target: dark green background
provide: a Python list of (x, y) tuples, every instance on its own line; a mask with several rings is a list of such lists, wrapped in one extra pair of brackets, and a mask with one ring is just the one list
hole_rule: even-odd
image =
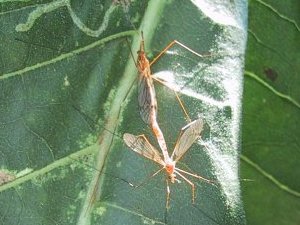
[(300, 6), (299, 1), (266, 1), (250, 0), (249, 5), (248, 39), (246, 56), (243, 110), (241, 178), (253, 180), (242, 182), (243, 194), (243, 200), (248, 224), (299, 224), (300, 212), (300, 172), (299, 168), (300, 150), (300, 144), (299, 140), (300, 134), (300, 91), (299, 87), (300, 79), (299, 75), (300, 67), (300, 16), (299, 12)]

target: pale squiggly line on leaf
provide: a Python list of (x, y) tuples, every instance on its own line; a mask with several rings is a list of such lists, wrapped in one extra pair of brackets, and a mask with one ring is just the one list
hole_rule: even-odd
[(276, 14), (281, 18), (293, 24), (298, 31), (300, 31), (300, 27), (298, 25), (295, 20), (293, 20), (282, 14), (276, 9), (270, 5), (265, 2), (261, 0), (255, 0), (266, 7), (272, 11)]
[(64, 6), (68, 6), (67, 5), (69, 1), (67, 0), (59, 0), (50, 3), (39, 6), (32, 12), (29, 15), (26, 23), (21, 23), (16, 26), (16, 31), (19, 32), (23, 32), (27, 31), (32, 28), (32, 27), (37, 19), (43, 15), (43, 14), (48, 13), (57, 9)]
[(265, 177), (275, 184), (277, 186), (282, 190), (297, 197), (300, 197), (300, 193), (294, 190), (283, 184), (270, 174), (268, 173), (262, 168), (257, 164), (249, 159), (249, 158), (244, 155), (241, 154), (240, 157), (243, 161), (255, 169)]
[(67, 53), (65, 53), (55, 58), (27, 67), (24, 68), (20, 70), (14, 71), (10, 73), (0, 75), (0, 80), (19, 75), (23, 75), (28, 72), (47, 66), (77, 55), (102, 45), (108, 42), (118, 38), (135, 35), (135, 31), (126, 31), (113, 35), (109, 36), (100, 40), (94, 42), (88, 45), (81, 48), (79, 48)]
[(94, 37), (98, 37), (104, 32), (108, 25), (108, 23), (110, 16), (117, 7), (115, 4), (111, 4), (109, 8), (105, 13), (102, 23), (97, 30), (93, 30), (87, 27), (80, 19), (72, 9), (71, 7), (70, 0), (58, 0), (53, 2), (49, 3), (36, 7), (36, 9), (30, 13), (26, 22), (27, 23), (21, 23), (16, 26), (16, 31), (20, 32), (24, 32), (30, 30), (33, 26), (36, 20), (44, 14), (55, 10), (62, 7), (67, 7), (67, 8), (72, 19), (74, 23), (81, 31), (90, 36)]
[(67, 5), (71, 17), (73, 21), (79, 29), (88, 35), (94, 37), (98, 37), (104, 32), (108, 25), (109, 19), (109, 18), (112, 13), (116, 8), (116, 7), (113, 3), (110, 7), (105, 13), (102, 24), (101, 24), (97, 30), (93, 30), (87, 27), (74, 12), (72, 9), (70, 4)]
[(265, 87), (269, 89), (271, 91), (276, 95), (286, 100), (294, 105), (298, 108), (300, 109), (300, 103), (298, 102), (290, 96), (282, 93), (278, 91), (273, 87), (267, 83), (257, 75), (252, 72), (248, 71), (245, 71), (244, 73), (245, 75), (250, 77), (254, 79), (264, 86)]

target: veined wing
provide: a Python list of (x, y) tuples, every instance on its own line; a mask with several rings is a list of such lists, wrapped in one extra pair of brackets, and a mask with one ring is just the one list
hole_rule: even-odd
[(143, 135), (136, 136), (128, 133), (126, 133), (123, 135), (123, 139), (126, 144), (130, 149), (143, 156), (160, 164), (160, 165), (164, 165), (165, 164), (160, 155), (159, 151), (154, 148), (149, 142), (145, 136)]
[(201, 133), (203, 129), (203, 120), (200, 118), (194, 121), (193, 121), (184, 127), (182, 129), (179, 138), (178, 138), (173, 152), (171, 158), (175, 161), (177, 162), (185, 153), (198, 138), (199, 138)]
[(152, 122), (151, 118), (156, 118), (157, 112), (157, 104), (155, 91), (153, 83), (151, 77), (147, 77), (143, 74), (139, 74), (138, 89), (138, 101), (140, 110), (140, 114), (143, 120), (146, 124), (151, 125), (151, 121)]

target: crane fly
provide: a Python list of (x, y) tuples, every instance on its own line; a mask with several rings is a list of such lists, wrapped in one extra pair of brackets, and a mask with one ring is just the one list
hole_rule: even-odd
[[(169, 49), (174, 45), (177, 44), (195, 54), (200, 57), (204, 57), (183, 44), (175, 40), (168, 44), (150, 63), (145, 53), (144, 41), (143, 32), (141, 32), (142, 39), (140, 44), (140, 48), (136, 55), (138, 55), (136, 65), (139, 73), (138, 86), (138, 102), (140, 110), (140, 115), (143, 121), (150, 126), (158, 142), (163, 154), (164, 160), (167, 161), (168, 159), (168, 152), (164, 136), (158, 124), (157, 119), (157, 103), (155, 89), (153, 83), (153, 79), (157, 80), (158, 82), (163, 83), (158, 79), (152, 76), (150, 67)], [(178, 101), (185, 115), (189, 122), (191, 121), (185, 108), (182, 102), (176, 92), (174, 91)]]
[(167, 184), (167, 195), (166, 208), (169, 208), (170, 197), (170, 193), (169, 182), (173, 183), (180, 182), (177, 178), (181, 178), (185, 181), (191, 186), (192, 190), (192, 203), (196, 202), (195, 201), (195, 187), (194, 183), (184, 176), (186, 175), (203, 180), (204, 181), (212, 184), (213, 182), (203, 177), (196, 174), (185, 171), (176, 167), (176, 163), (178, 162), (191, 146), (200, 136), (203, 129), (203, 119), (199, 118), (182, 128), (179, 136), (177, 140), (171, 157), (167, 153), (167, 158), (164, 160), (159, 152), (148, 140), (144, 135), (140, 135), (136, 136), (132, 134), (126, 133), (124, 134), (123, 139), (125, 143), (130, 149), (139, 154), (157, 163), (163, 167), (155, 172), (152, 176), (156, 175), (160, 172), (165, 169), (167, 176), (166, 182)]

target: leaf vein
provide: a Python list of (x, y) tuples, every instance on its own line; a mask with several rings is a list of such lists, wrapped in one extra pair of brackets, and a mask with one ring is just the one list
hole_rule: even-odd
[(74, 56), (82, 53), (104, 44), (115, 39), (127, 36), (131, 36), (136, 32), (134, 31), (127, 31), (112, 35), (107, 37), (96, 41), (92, 43), (81, 48), (76, 49), (70, 52), (62, 54), (60, 56), (53, 58), (53, 59), (38, 63), (34, 65), (26, 67), (20, 70), (14, 71), (10, 73), (0, 75), (0, 80), (20, 75), (22, 75), (28, 72), (33, 71), (38, 69), (58, 62), (72, 57)]
[(137, 216), (143, 218), (152, 222), (151, 224), (161, 224), (166, 225), (166, 223), (164, 223), (164, 222), (152, 219), (140, 213), (135, 212), (131, 210), (125, 208), (118, 205), (107, 202), (102, 202), (106, 205), (110, 207), (118, 209), (123, 211)]
[(278, 91), (273, 87), (266, 82), (257, 75), (254, 73), (249, 71), (245, 71), (244, 74), (249, 77), (252, 78), (262, 85), (268, 89), (276, 95), (281, 98), (286, 100), (291, 103), (299, 109), (300, 109), (300, 103), (298, 102), (290, 96), (285, 94)]
[(249, 159), (249, 158), (242, 154), (241, 153), (240, 157), (243, 161), (255, 169), (265, 177), (275, 184), (278, 188), (294, 196), (299, 197), (300, 197), (300, 192), (298, 192), (290, 188), (284, 184), (282, 183), (273, 176), (272, 175), (268, 173), (262, 168), (257, 164)]

